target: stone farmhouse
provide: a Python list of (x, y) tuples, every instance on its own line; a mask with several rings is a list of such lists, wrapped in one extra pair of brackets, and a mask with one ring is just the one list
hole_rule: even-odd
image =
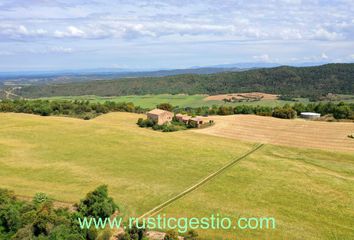
[(158, 125), (162, 125), (165, 123), (171, 122), (174, 115), (174, 113), (167, 111), (159, 109), (153, 109), (147, 113), (147, 118), (152, 120), (158, 124)]

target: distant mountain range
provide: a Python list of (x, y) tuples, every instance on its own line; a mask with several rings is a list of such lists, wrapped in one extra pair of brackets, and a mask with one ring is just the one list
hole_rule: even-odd
[[(275, 63), (251, 62), (249, 63), (221, 64), (203, 67), (204, 66), (195, 66), (190, 68), (180, 69), (135, 69), (113, 68), (103, 68), (91, 69), (71, 70), (49, 71), (22, 71), (0, 72), (0, 81), (23, 82), (29, 81), (33, 83), (38, 82), (48, 82), (52, 81), (57, 82), (83, 81), (88, 80), (106, 80), (119, 78), (140, 77), (157, 77), (170, 76), (184, 74), (211, 74), (223, 72), (235, 72), (258, 68), (269, 68), (282, 66), (282, 64)], [(319, 63), (303, 63), (288, 65), (289, 66), (295, 66), (299, 67), (304, 66), (316, 66), (324, 64), (323, 62)]]

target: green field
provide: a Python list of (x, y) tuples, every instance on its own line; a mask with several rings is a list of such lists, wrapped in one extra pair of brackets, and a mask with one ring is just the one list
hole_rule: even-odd
[[(32, 196), (36, 192), (45, 192), (55, 199), (76, 202), (89, 191), (101, 184), (108, 184), (110, 193), (126, 214), (133, 216), (139, 215), (176, 195), (216, 170), (254, 147), (255, 143), (248, 143), (226, 138), (208, 136), (188, 131), (165, 133), (139, 128), (135, 123), (139, 115), (128, 113), (110, 113), (88, 121), (78, 119), (59, 117), (44, 117), (22, 114), (0, 113), (0, 187), (15, 190), (17, 194)], [(274, 230), (198, 231), (200, 235), (208, 239), (234, 238), (241, 239), (354, 239), (354, 158), (353, 154), (267, 145), (198, 189), (168, 206), (163, 212), (170, 216), (201, 217), (216, 213), (233, 217), (275, 217), (278, 227)]]
[[(208, 96), (206, 95), (190, 95), (180, 94), (176, 95), (166, 94), (159, 94), (157, 95), (146, 95), (140, 96), (136, 95), (128, 96), (104, 97), (94, 96), (82, 96), (58, 97), (44, 98), (42, 99), (57, 100), (88, 100), (94, 102), (103, 102), (107, 101), (122, 102), (131, 102), (135, 104), (133, 105), (140, 106), (146, 108), (154, 108), (157, 104), (164, 103), (169, 103), (174, 106), (185, 107), (196, 107), (218, 105), (228, 105), (232, 106), (243, 105), (251, 105), (255, 106), (259, 105), (272, 107), (279, 106), (287, 104), (294, 104), (294, 101), (274, 100), (265, 100), (249, 102), (245, 102), (225, 103), (221, 101), (214, 100), (210, 101), (203, 100)], [(354, 103), (354, 96), (350, 95), (341, 95), (343, 102)], [(305, 104), (311, 102), (306, 98), (297, 98), (297, 101)]]

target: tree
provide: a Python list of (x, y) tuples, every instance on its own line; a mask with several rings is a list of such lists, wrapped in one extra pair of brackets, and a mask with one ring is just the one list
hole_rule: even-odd
[(171, 104), (167, 103), (162, 103), (156, 106), (159, 110), (160, 109), (168, 111), (172, 111), (173, 110), (173, 106)]
[(0, 189), (0, 233), (2, 232), (9, 233), (13, 233), (17, 231), (19, 229), (21, 220), (20, 210), (22, 205), (16, 201), (16, 198), (13, 192), (5, 189)]
[(100, 217), (102, 218), (109, 217), (118, 209), (118, 207), (114, 202), (112, 198), (108, 196), (108, 190), (107, 185), (101, 185), (93, 191), (87, 194), (85, 199), (81, 200), (77, 207), (79, 212), (84, 216), (88, 217), (89, 216), (97, 218)]

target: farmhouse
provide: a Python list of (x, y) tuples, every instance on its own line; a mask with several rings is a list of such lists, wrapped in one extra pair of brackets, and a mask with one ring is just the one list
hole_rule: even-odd
[(167, 111), (159, 109), (153, 109), (147, 113), (147, 118), (152, 120), (158, 124), (159, 125), (161, 125), (165, 123), (171, 122), (174, 115), (172, 112)]

